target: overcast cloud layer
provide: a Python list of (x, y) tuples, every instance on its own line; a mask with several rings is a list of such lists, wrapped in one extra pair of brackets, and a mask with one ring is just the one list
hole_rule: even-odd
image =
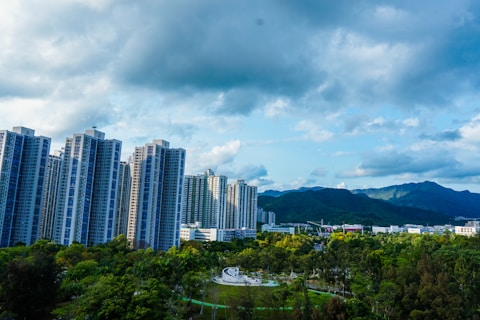
[(158, 137), (170, 141), (172, 147), (187, 149), (187, 174), (198, 174), (209, 168), (232, 179), (243, 178), (261, 189), (285, 189), (309, 186), (360, 188), (430, 180), (455, 189), (480, 192), (480, 1), (434, 1), (248, 1), (141, 0), (133, 1), (93, 0), (9, 0), (0, 2), (0, 130), (22, 125), (35, 129), (37, 134), (51, 137), (54, 149), (60, 148), (67, 137), (96, 125), (109, 138), (122, 139), (124, 161), (138, 147)]

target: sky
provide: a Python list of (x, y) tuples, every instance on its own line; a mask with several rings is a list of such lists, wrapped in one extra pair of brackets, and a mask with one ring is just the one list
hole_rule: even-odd
[(350, 1), (190, 0), (6, 0), (0, 2), (0, 129), (10, 130), (15, 126), (24, 126), (35, 130), (36, 135), (52, 137), (52, 152), (64, 145), (65, 139), (95, 126), (110, 139), (122, 140), (122, 159), (126, 161), (136, 148), (157, 139), (168, 140), (171, 148), (183, 148), (187, 151), (186, 174), (200, 174), (209, 169), (234, 181), (240, 178), (261, 190), (283, 190), (314, 186), (355, 189), (381, 187), (412, 182), (433, 181), (451, 189), (480, 192), (480, 2), (461, 0)]

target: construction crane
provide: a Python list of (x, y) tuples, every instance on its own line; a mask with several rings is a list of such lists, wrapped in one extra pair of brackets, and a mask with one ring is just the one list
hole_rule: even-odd
[(320, 236), (324, 236), (324, 234), (322, 232), (323, 223), (323, 219), (322, 218), (320, 222), (312, 221), (307, 221), (307, 223), (318, 227), (316, 230), (319, 237)]

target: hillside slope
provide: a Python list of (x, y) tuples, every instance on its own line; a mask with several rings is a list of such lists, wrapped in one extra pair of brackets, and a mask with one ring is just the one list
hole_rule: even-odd
[(443, 213), (451, 217), (455, 217), (460, 216), (469, 218), (480, 217), (480, 194), (472, 193), (468, 191), (455, 191), (437, 184), (429, 181), (419, 183), (411, 183), (400, 185), (391, 186), (383, 188), (373, 189), (353, 190), (352, 193), (359, 194), (364, 194), (371, 198), (384, 200), (396, 205), (410, 207), (419, 208)]
[(339, 224), (344, 223), (360, 223), (366, 225), (384, 225), (409, 223), (428, 224), (441, 224), (448, 223), (450, 219), (444, 214), (418, 208), (397, 206), (381, 200), (370, 198), (363, 194), (356, 194), (344, 189), (333, 189), (326, 188), (316, 191), (310, 190), (302, 192), (291, 192), (276, 197), (260, 195), (258, 198), (258, 206), (266, 210), (274, 211), (277, 215), (276, 219), (278, 223), (285, 222), (305, 222), (309, 220), (320, 221), (322, 218), (325, 223)]

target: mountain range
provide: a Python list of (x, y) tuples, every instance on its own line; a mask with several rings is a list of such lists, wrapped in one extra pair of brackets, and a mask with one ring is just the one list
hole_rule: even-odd
[(402, 225), (408, 223), (427, 225), (453, 223), (458, 217), (471, 218), (480, 217), (480, 194), (472, 193), (468, 191), (455, 191), (430, 181), (419, 183), (411, 183), (374, 189), (361, 189), (351, 190), (316, 187), (282, 191), (269, 190), (260, 194), (258, 198), (258, 206), (265, 210), (276, 212), (276, 223), (289, 222), (324, 221), (324, 223), (340, 224), (345, 223), (360, 223), (366, 225)]

